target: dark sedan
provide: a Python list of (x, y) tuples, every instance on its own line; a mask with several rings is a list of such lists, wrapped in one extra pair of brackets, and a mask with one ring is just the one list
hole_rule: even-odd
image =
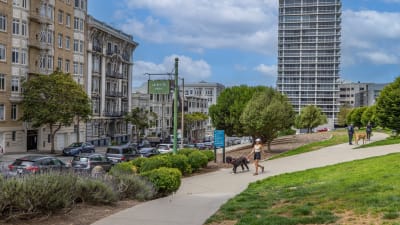
[(66, 156), (74, 156), (78, 155), (82, 153), (94, 153), (95, 151), (95, 146), (89, 143), (83, 142), (75, 142), (77, 143), (73, 143), (67, 147), (63, 149), (63, 155)]
[(144, 148), (140, 149), (140, 153), (142, 156), (143, 157), (149, 157), (157, 155), (161, 154), (160, 153), (156, 148), (151, 148), (152, 147), (148, 148)]
[(52, 171), (60, 171), (69, 169), (66, 163), (65, 163), (59, 159), (52, 156), (40, 155), (28, 155), (21, 158), (16, 159), (13, 163), (8, 166), (10, 171), (9, 175), (15, 175), (32, 174), (45, 172)]

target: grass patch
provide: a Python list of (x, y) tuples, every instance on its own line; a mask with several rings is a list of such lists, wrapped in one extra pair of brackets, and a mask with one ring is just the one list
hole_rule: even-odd
[(383, 140), (378, 141), (369, 143), (367, 144), (361, 145), (355, 148), (356, 149), (372, 147), (379, 146), (389, 145), (396, 144), (400, 144), (400, 137), (398, 136), (396, 137), (389, 137)]
[(297, 148), (280, 154), (272, 157), (269, 159), (275, 159), (304, 153), (321, 149), (322, 148), (340, 144), (348, 142), (348, 136), (346, 132), (342, 132), (334, 131), (336, 132), (331, 132), (332, 136), (330, 139), (318, 142), (307, 144)]
[(352, 212), (359, 218), (366, 220), (371, 217), (378, 220), (380, 224), (399, 222), (400, 200), (400, 172), (400, 163), (400, 154), (392, 154), (390, 155), (351, 162), (289, 174), (285, 174), (252, 183), (246, 190), (223, 205), (218, 212), (208, 219), (206, 224), (221, 222), (227, 220), (236, 220), (238, 225), (251, 224), (291, 225), (302, 224), (330, 224), (339, 222), (344, 212)]

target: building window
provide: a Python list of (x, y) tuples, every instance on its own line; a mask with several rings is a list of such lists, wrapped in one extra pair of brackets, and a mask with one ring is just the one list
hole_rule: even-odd
[(11, 119), (13, 120), (17, 120), (17, 105), (16, 104), (12, 104), (11, 107)]
[(12, 51), (12, 63), (19, 63), (19, 52), (17, 48), (13, 48)]
[(27, 8), (27, 0), (22, 0), (22, 6), (23, 8)]
[(53, 69), (53, 56), (47, 56), (47, 68), (51, 70)]
[(74, 30), (79, 30), (79, 18), (75, 17), (74, 18)]
[(20, 20), (15, 18), (13, 19), (12, 28), (12, 34), (17, 35), (19, 34), (19, 26)]
[(63, 39), (63, 35), (62, 34), (58, 34), (58, 48), (62, 48), (63, 45), (62, 41)]
[(83, 19), (79, 19), (79, 29), (80, 31), (84, 31), (84, 20)]
[(66, 22), (65, 22), (67, 27), (70, 27), (71, 23), (71, 15), (70, 14), (66, 14)]
[(16, 131), (12, 131), (12, 141), (16, 141)]
[(21, 24), (21, 35), (23, 36), (27, 36), (27, 21), (23, 20)]
[(5, 89), (5, 74), (0, 74), (0, 91), (4, 91)]
[(4, 45), (0, 44), (0, 61), (6, 61), (6, 47)]
[(27, 65), (27, 50), (23, 49), (22, 51), (21, 49), (21, 64), (23, 65)]
[(78, 74), (79, 73), (79, 69), (78, 62), (73, 62), (73, 74)]
[(57, 65), (59, 67), (56, 67), (60, 70), (62, 70), (63, 59), (62, 58), (58, 58)]
[(70, 72), (70, 60), (65, 60), (65, 72), (68, 73)]
[(19, 92), (19, 79), (17, 78), (13, 78), (11, 81), (11, 91), (17, 93)]
[(5, 112), (5, 105), (0, 103), (0, 121), (4, 121), (5, 119), (5, 114), (4, 116)]
[(84, 46), (84, 42), (83, 41), (79, 41), (79, 52), (82, 53), (83, 53), (84, 49), (83, 51)]
[(79, 40), (75, 39), (74, 40), (74, 47), (73, 45), (74, 49), (73, 47), (74, 52), (79, 52)]
[(83, 63), (80, 63), (79, 66), (79, 74), (82, 75), (83, 75), (83, 69), (84, 67)]
[(6, 31), (7, 29), (7, 19), (5, 15), (0, 14), (0, 31)]
[(58, 10), (58, 23), (61, 24), (63, 23), (64, 12), (60, 10), (59, 12)]
[(75, 2), (74, 6), (77, 8), (79, 8), (79, 4), (80, 6), (79, 1), (80, 0), (75, 0)]
[(69, 36), (66, 36), (66, 49), (68, 49), (69, 51), (70, 47), (70, 40), (71, 40)]

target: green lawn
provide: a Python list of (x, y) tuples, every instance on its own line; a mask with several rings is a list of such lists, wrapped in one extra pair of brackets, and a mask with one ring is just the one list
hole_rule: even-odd
[(236, 221), (236, 225), (279, 225), (319, 224), (400, 224), (399, 212), (400, 208), (400, 153), (386, 156), (344, 163), (332, 166), (276, 176), (250, 184), (246, 190), (223, 205), (218, 212), (208, 219), (207, 223), (219, 224), (225, 221)]
[(330, 139), (318, 142), (310, 143), (289, 151), (283, 153), (272, 157), (269, 159), (273, 159), (285, 157), (299, 154), (312, 151), (318, 150), (322, 148), (340, 144), (348, 142), (348, 137), (346, 132), (344, 131), (340, 132), (334, 131), (336, 132), (331, 132), (332, 136)]
[(361, 145), (355, 148), (355, 149), (364, 148), (372, 147), (377, 146), (389, 145), (396, 144), (400, 144), (400, 137), (389, 137), (384, 140), (376, 141), (377, 142), (372, 142), (367, 144)]

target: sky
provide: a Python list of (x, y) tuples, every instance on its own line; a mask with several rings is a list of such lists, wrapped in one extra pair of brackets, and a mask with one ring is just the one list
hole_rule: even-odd
[[(184, 78), (186, 82), (217, 82), (226, 86), (245, 85), (252, 86), (256, 85), (275, 86), (277, 74), (278, 10), (278, 0), (121, 0), (117, 1), (105, 0), (89, 0), (88, 7), (88, 13), (98, 19), (133, 36), (133, 40), (140, 44), (134, 52), (133, 87), (141, 86), (148, 78), (144, 73), (173, 73), (175, 58), (179, 57), (179, 77)], [(393, 81), (400, 73), (400, 0), (342, 0), (342, 36), (341, 79), (347, 81), (384, 83)]]

